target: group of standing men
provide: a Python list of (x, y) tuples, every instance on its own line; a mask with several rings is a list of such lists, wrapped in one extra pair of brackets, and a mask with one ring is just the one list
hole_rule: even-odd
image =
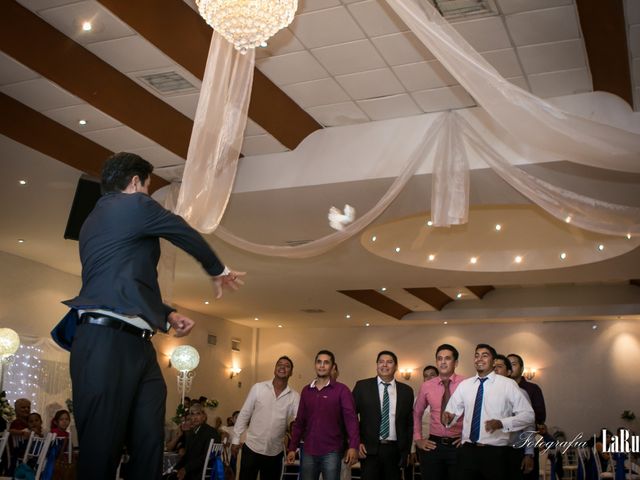
[[(332, 352), (322, 349), (315, 357), (315, 379), (298, 394), (287, 385), (294, 367), (291, 359), (283, 355), (276, 363), (273, 380), (259, 383), (253, 386), (238, 418), (232, 440), (234, 452), (238, 453), (241, 434), (247, 434), (242, 450), (240, 480), (255, 480), (259, 472), (262, 480), (279, 480), (284, 454), (282, 440), (292, 420), (291, 437), (286, 448), (286, 463), (294, 463), (296, 451), (301, 446), (300, 480), (317, 480), (321, 472), (324, 480), (339, 480), (342, 463), (349, 466), (360, 460), (362, 480), (400, 480), (414, 441), (419, 458), (422, 478), (432, 480), (467, 480), (471, 479), (506, 480), (537, 478), (536, 452), (531, 448), (525, 449), (521, 439), (545, 420), (545, 406), (540, 388), (522, 378), (523, 362), (519, 355), (499, 356), (492, 346), (485, 344), (477, 345), (474, 356), (475, 376), (465, 379), (455, 372), (459, 354), (453, 345), (443, 344), (436, 349), (436, 373), (425, 378), (416, 400), (411, 386), (394, 379), (399, 364), (395, 353), (385, 350), (376, 355), (376, 377), (358, 381), (352, 392), (332, 375), (337, 363)], [(421, 419), (429, 407), (430, 433), (424, 436)]]

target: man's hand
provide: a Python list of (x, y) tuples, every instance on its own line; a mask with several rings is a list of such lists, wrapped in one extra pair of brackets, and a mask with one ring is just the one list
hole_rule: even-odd
[(521, 469), (525, 475), (530, 473), (533, 470), (534, 466), (534, 460), (532, 455), (525, 455), (522, 460)]
[(173, 311), (168, 315), (168, 321), (171, 326), (175, 331), (174, 337), (182, 337), (188, 335), (196, 323), (191, 319), (177, 312)]
[(291, 451), (287, 453), (286, 462), (288, 464), (293, 464), (295, 461), (296, 454), (295, 451)]
[(485, 422), (485, 428), (488, 433), (492, 433), (497, 430), (501, 430), (503, 427), (503, 423), (499, 420), (494, 420), (489, 420)]
[(182, 480), (185, 478), (186, 474), (186, 470), (183, 468), (182, 468), (178, 470), (177, 475), (178, 480)]
[(223, 292), (224, 288), (228, 288), (234, 290), (238, 290), (240, 286), (244, 285), (244, 281), (240, 277), (246, 275), (246, 272), (229, 271), (229, 274), (212, 277), (214, 288), (215, 298), (218, 299), (222, 297)]
[(418, 448), (427, 451), (434, 450), (436, 447), (436, 443), (433, 441), (426, 439), (415, 440), (416, 448)]
[(364, 444), (362, 443), (360, 443), (359, 450), (359, 458), (362, 459), (366, 458), (367, 454), (366, 448)]
[(344, 463), (350, 466), (355, 464), (358, 460), (358, 456), (357, 452), (355, 448), (349, 448), (346, 453), (344, 459)]
[(235, 457), (237, 457), (238, 454), (240, 449), (240, 445), (236, 444), (232, 444), (231, 447), (231, 454)]
[(447, 426), (452, 422), (455, 417), (456, 416), (451, 413), (446, 411), (442, 413), (442, 419), (444, 420), (444, 424), (445, 428)]

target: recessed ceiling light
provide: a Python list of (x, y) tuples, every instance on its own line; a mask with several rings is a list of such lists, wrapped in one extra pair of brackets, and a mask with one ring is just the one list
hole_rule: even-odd
[(92, 23), (89, 21), (84, 21), (82, 24), (82, 30), (86, 32), (91, 31), (93, 27), (92, 28)]
[(369, 327), (370, 325), (370, 323), (365, 323), (365, 327)]
[(435, 259), (435, 255), (433, 254), (429, 254), (428, 259), (428, 261), (434, 261)]
[(627, 239), (631, 239), (631, 234), (629, 233), (627, 233), (626, 236)]
[(381, 287), (380, 291), (381, 290), (383, 292), (384, 292), (388, 289), (385, 287)]
[(458, 292), (456, 296), (457, 299), (458, 297), (458, 299), (462, 298), (463, 294), (460, 292)]
[(25, 180), (19, 180), (19, 184), (22, 185), (26, 185), (27, 183), (27, 181)]
[(208, 301), (204, 301), (205, 306), (206, 305), (209, 305), (210, 302)]
[(280, 324), (279, 323), (278, 328), (282, 328), (284, 327)]
[(598, 250), (600, 251), (604, 251), (605, 248), (603, 244), (599, 244), (597, 247)]
[(521, 263), (523, 259), (522, 258), (522, 257), (518, 255), (517, 257), (516, 255), (514, 259), (515, 263)]
[(448, 321), (444, 321), (443, 324), (446, 325), (448, 324)]
[(560, 254), (560, 258), (561, 260), (565, 260), (567, 257), (567, 256), (566, 252), (561, 252)]
[(477, 262), (477, 257), (471, 257), (470, 259), (470, 263), (472, 264), (476, 264)]
[(572, 219), (572, 217), (573, 216), (569, 215), (565, 218), (565, 222), (567, 223), (571, 223)]
[(18, 243), (23, 243), (26, 241), (23, 239), (18, 239)]
[(258, 321), (259, 319), (259, 317), (254, 317), (254, 321)]
[(399, 253), (401, 249), (399, 248), (401, 247), (396, 247), (395, 250), (396, 253)]
[(87, 120), (83, 119), (82, 119), (78, 121), (78, 123), (80, 126), (84, 126), (88, 124)]
[(351, 317), (351, 315), (350, 314), (346, 314), (345, 317), (345, 318), (350, 319)]
[(376, 237), (375, 235), (371, 237), (371, 241), (374, 242), (377, 240), (377, 235)]
[(496, 224), (495, 226), (495, 230), (498, 231), (500, 231), (502, 227), (501, 226), (500, 224)]
[(593, 326), (592, 324), (592, 330), (596, 330), (598, 327), (598, 326), (594, 324)]
[(434, 223), (430, 220), (427, 221), (427, 226), (432, 226), (433, 224)]

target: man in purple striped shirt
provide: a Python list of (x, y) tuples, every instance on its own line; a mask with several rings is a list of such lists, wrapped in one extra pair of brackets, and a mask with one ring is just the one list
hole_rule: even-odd
[(302, 439), (304, 446), (301, 461), (301, 480), (317, 480), (321, 472), (324, 480), (339, 480), (340, 470), (340, 462), (343, 456), (344, 430), (348, 438), (348, 448), (344, 457), (344, 462), (349, 465), (354, 464), (357, 460), (357, 450), (359, 446), (359, 428), (352, 394), (347, 386), (331, 379), (330, 373), (335, 363), (334, 353), (322, 349), (316, 356), (315, 361), (316, 379), (302, 390), (297, 416), (293, 426), (291, 439), (288, 446), (287, 463), (294, 463), (295, 453)]

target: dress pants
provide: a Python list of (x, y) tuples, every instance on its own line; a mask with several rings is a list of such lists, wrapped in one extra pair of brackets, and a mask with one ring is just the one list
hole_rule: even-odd
[(283, 460), (283, 453), (273, 456), (269, 456), (253, 452), (245, 443), (242, 448), (242, 452), (239, 479), (242, 480), (256, 480), (260, 474), (260, 480), (280, 480), (282, 474)]
[(457, 449), (457, 476), (458, 480), (510, 480), (507, 475), (508, 449), (513, 447), (507, 447), (480, 445), (475, 445), (470, 443), (466, 443)]
[(457, 448), (447, 439), (444, 443), (434, 436), (430, 436), (429, 439), (436, 442), (436, 448), (433, 450), (427, 450), (417, 449), (420, 464), (421, 480), (456, 480), (456, 464)]
[(361, 476), (362, 480), (401, 480), (401, 471), (400, 466), (401, 456), (396, 442), (391, 443), (383, 443), (379, 444), (377, 453), (372, 455), (368, 454), (366, 458), (361, 461)]
[(143, 480), (156, 480), (161, 478), (163, 453), (166, 386), (157, 362), (155, 349), (150, 341), (136, 336), (130, 333), (99, 325), (81, 324), (77, 329), (71, 350), (70, 366), (73, 389), (73, 404), (79, 440), (78, 480), (113, 480), (125, 445), (130, 456), (126, 470), (128, 479)]
[(534, 463), (533, 470), (528, 474), (524, 475), (524, 479), (527, 480), (538, 480), (539, 476), (539, 452), (538, 448), (534, 448)]

